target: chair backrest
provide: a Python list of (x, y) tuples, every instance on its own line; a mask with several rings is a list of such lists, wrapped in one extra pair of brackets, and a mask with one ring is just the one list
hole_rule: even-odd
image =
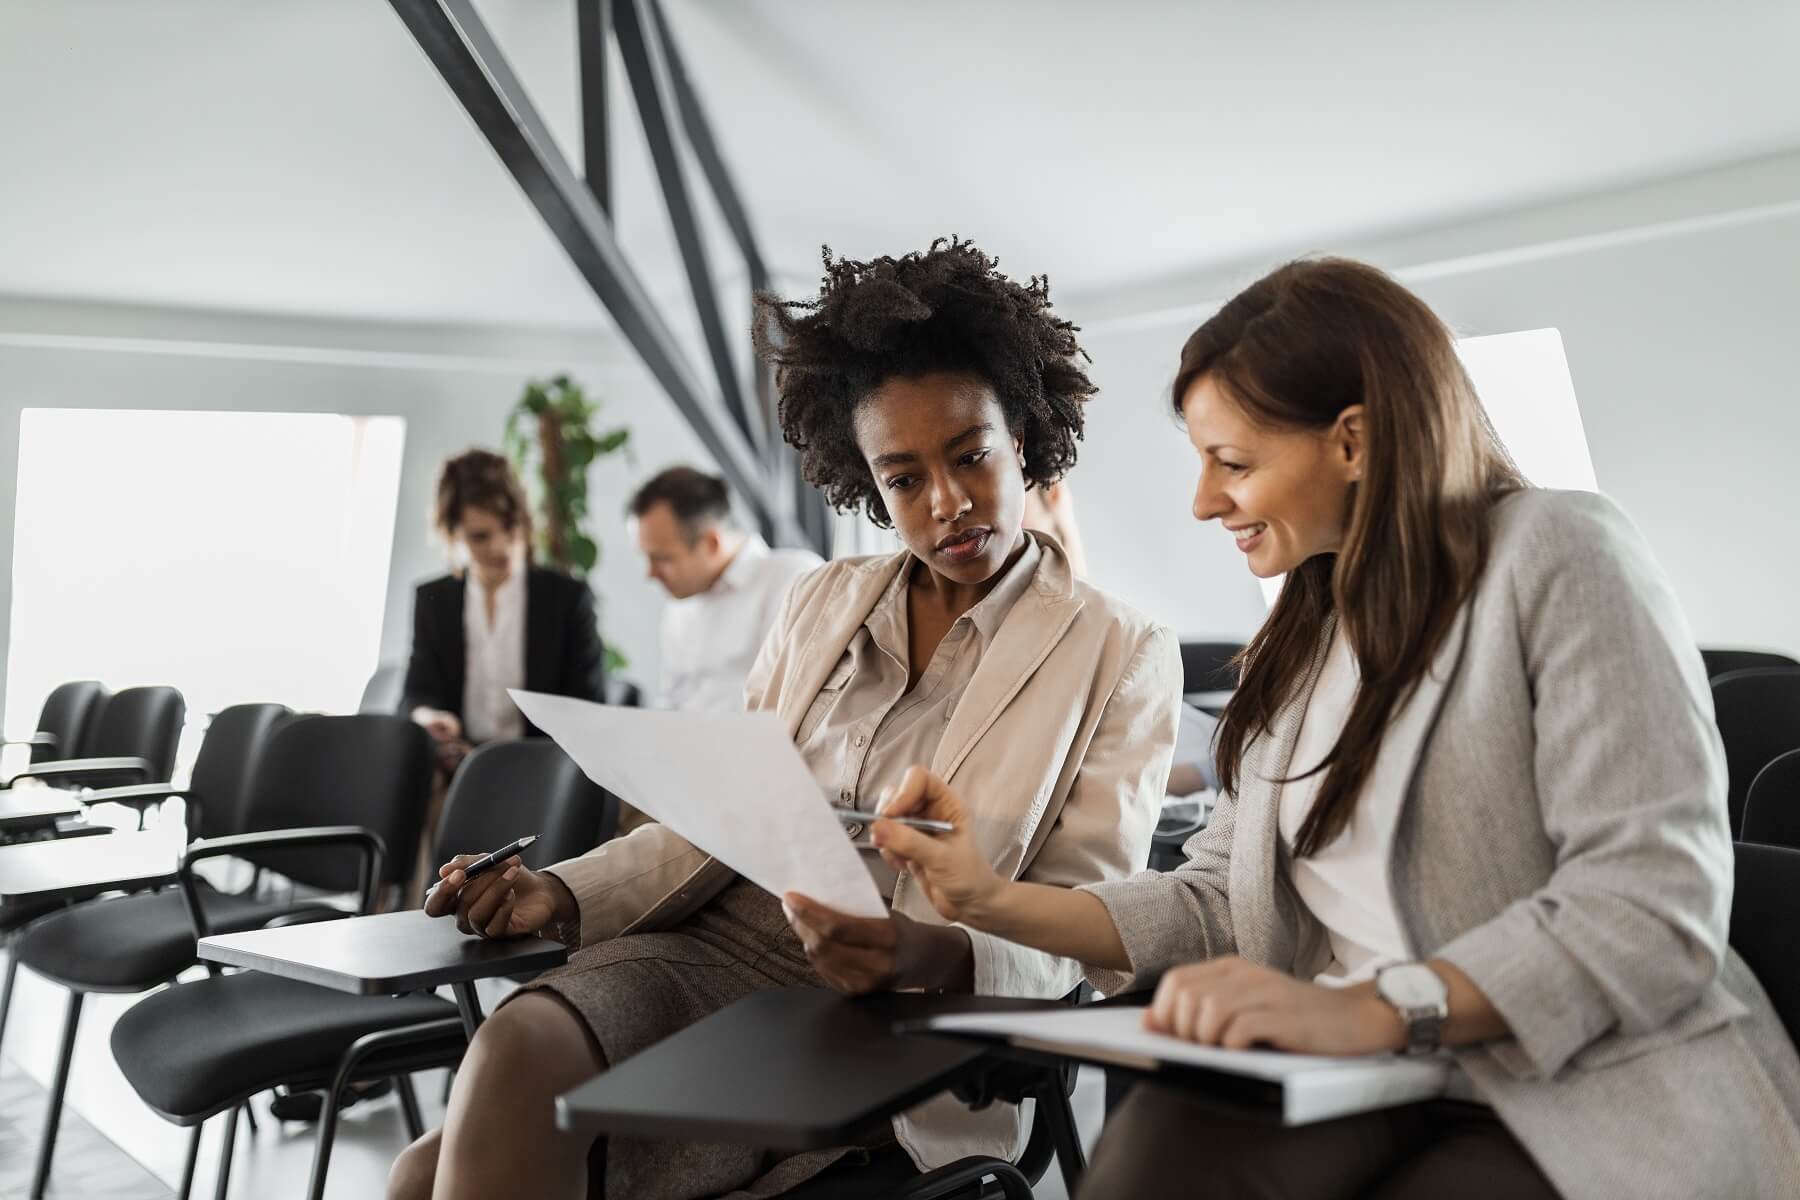
[(357, 711), (361, 713), (398, 713), (403, 700), (406, 664), (392, 662), (379, 664), (365, 685)]
[(280, 722), (292, 714), (283, 704), (254, 703), (228, 706), (213, 717), (195, 759), (189, 790), (198, 803), (196, 816), (190, 816), (189, 834), (195, 837), (220, 837), (244, 831), (254, 771), (266, 741)]
[[(84, 757), (134, 757), (146, 760), (150, 765), (150, 781), (162, 782), (170, 780), (185, 718), (185, 701), (177, 689), (165, 686), (125, 688), (109, 697), (98, 713), (95, 735), (90, 743), (84, 736)], [(95, 782), (100, 786), (120, 782), (115, 777)]]
[(1758, 978), (1790, 1036), (1800, 1041), (1800, 955), (1795, 955), (1793, 930), (1800, 925), (1800, 849), (1739, 843), (1735, 848), (1735, 885), (1728, 940)]
[[(379, 835), (386, 851), (378, 883), (403, 883), (415, 864), (435, 762), (429, 737), (420, 726), (400, 716), (387, 714), (306, 715), (281, 719), (264, 746), (255, 767), (244, 828), (246, 832), (340, 825), (361, 826)], [(358, 859), (350, 850), (335, 848), (324, 850), (281, 850), (251, 857), (254, 862), (304, 884), (335, 891), (349, 891), (357, 885)]]
[(1732, 671), (1759, 668), (1791, 668), (1800, 667), (1800, 661), (1781, 653), (1761, 651), (1701, 647), (1700, 651), (1709, 681)]
[(105, 711), (110, 706), (113, 696), (111, 692), (103, 688), (89, 707), (85, 721), (79, 733), (74, 753), (63, 757), (88, 758), (99, 756), (100, 733)]
[(1227, 642), (1181, 642), (1180, 649), (1183, 671), (1183, 694), (1235, 690), (1238, 680), (1237, 675), (1231, 664), (1234, 657), (1244, 649), (1243, 644)]
[(1800, 849), (1800, 748), (1778, 755), (1755, 776), (1746, 795), (1741, 841)]
[(1756, 668), (1727, 673), (1710, 681), (1716, 719), (1723, 743), (1728, 769), (1728, 808), (1734, 837), (1742, 830), (1744, 804), (1751, 782), (1768, 763), (1786, 751), (1800, 747), (1800, 668)]
[(463, 761), (451, 783), (438, 833), (434, 862), (441, 863), (460, 853), (484, 853), (527, 834), (537, 833), (539, 839), (521, 855), (527, 866), (536, 869), (584, 853), (616, 832), (618, 802), (611, 794), (592, 782), (557, 744), (542, 738), (491, 742), (478, 747)]
[(49, 693), (41, 710), (36, 732), (51, 734), (56, 744), (31, 747), (30, 761), (34, 764), (73, 758), (80, 752), (83, 731), (87, 728), (97, 703), (108, 693), (103, 685), (95, 681), (71, 681), (59, 685)]

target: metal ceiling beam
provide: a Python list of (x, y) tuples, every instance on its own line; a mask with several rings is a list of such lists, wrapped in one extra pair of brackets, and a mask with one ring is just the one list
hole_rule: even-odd
[(644, 0), (617, 0), (614, 16), (614, 30), (658, 177), (705, 339), (726, 404), (746, 437), (759, 442), (761, 434), (753, 426), (723, 323), (720, 301), (670, 114), (675, 110), (674, 90), (661, 39), (653, 34), (654, 17), (646, 12)]
[(612, 26), (612, 0), (576, 0), (578, 60), (585, 180), (599, 207), (610, 217), (612, 209), (608, 114), (608, 39)]
[(675, 338), (617, 244), (611, 224), (587, 186), (568, 163), (469, 0), (389, 0), (397, 15), (537, 210), (570, 259), (705, 446), (768, 536), (786, 541), (812, 540), (796, 526), (786, 497), (778, 497), (751, 441), (711, 403), (692, 376)]
[(665, 59), (685, 132), (744, 259), (752, 290), (764, 290), (770, 286), (770, 276), (760, 252), (745, 209), (719, 151), (706, 116), (667, 23), (660, 0), (649, 0), (648, 6), (654, 28)]
[[(648, 0), (649, 23), (664, 54), (684, 131), (744, 260), (752, 293), (771, 289), (772, 282), (744, 206), (719, 149), (710, 125), (672, 33), (660, 0)], [(772, 366), (759, 362), (753, 366), (753, 398), (762, 422), (765, 446), (781, 445)]]

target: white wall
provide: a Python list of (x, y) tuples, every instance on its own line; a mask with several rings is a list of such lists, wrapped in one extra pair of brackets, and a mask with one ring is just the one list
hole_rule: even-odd
[[(707, 466), (710, 460), (662, 394), (602, 331), (469, 329), (249, 318), (236, 315), (0, 299), (0, 498), (0, 564), (11, 564), (19, 412), (28, 407), (218, 409), (394, 415), (406, 421), (405, 450), (381, 641), (382, 658), (404, 660), (409, 646), (412, 586), (445, 568), (443, 552), (427, 531), (433, 473), (443, 457), (473, 444), (498, 445), (504, 415), (527, 377), (565, 369), (610, 401), (602, 419), (631, 425), (637, 445), (635, 467), (617, 457), (594, 469), (590, 502), (604, 557), (592, 581), (602, 600), (602, 630), (632, 661), (631, 677), (655, 679), (661, 590), (643, 578), (639, 556), (627, 538), (622, 512), (628, 494), (644, 474), (676, 460)], [(0, 573), (0, 665), (4, 662), (11, 598), (10, 566)], [(88, 486), (79, 463), (70, 463), (71, 486)], [(282, 653), (281, 630), (269, 630), (269, 654)]]
[[(1342, 249), (1395, 271), (1466, 336), (1553, 326), (1561, 331), (1601, 490), (1617, 499), (1647, 536), (1703, 644), (1763, 646), (1800, 654), (1800, 420), (1800, 155), (1787, 155), (1710, 173), (1359, 246), (1292, 249)], [(1196, 530), (1187, 515), (1196, 464), (1187, 443), (1166, 417), (1166, 390), (1185, 335), (1231, 293), (1278, 259), (1117, 293), (1068, 299), (1060, 307), (1082, 325), (1102, 393), (1091, 406), (1089, 435), (1073, 482), (1095, 578), (1188, 634), (1248, 633), (1264, 612), (1238, 555), (1216, 528)]]

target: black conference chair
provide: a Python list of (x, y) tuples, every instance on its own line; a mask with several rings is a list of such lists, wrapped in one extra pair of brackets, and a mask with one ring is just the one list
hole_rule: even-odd
[[(397, 997), (353, 995), (253, 971), (217, 975), (157, 990), (124, 1014), (114, 1027), (110, 1045), (123, 1076), (158, 1116), (192, 1130), (180, 1196), (188, 1197), (204, 1121), (227, 1113), (216, 1195), (227, 1196), (238, 1118), (255, 1094), (276, 1087), (336, 1094), (352, 1083), (393, 1079), (410, 1137), (423, 1136), (423, 1123), (409, 1074), (457, 1057), (464, 1043), (463, 1026), (455, 1004), (429, 993)], [(207, 858), (230, 855), (254, 858), (271, 852), (287, 858), (325, 850), (340, 862), (348, 856), (359, 876), (357, 915), (372, 913), (385, 854), (381, 839), (365, 828), (343, 825), (236, 835), (189, 848), (178, 881), (188, 895), (199, 885), (192, 868)], [(327, 1104), (319, 1120), (311, 1196), (321, 1196), (338, 1109)], [(370, 1053), (369, 1037), (402, 1028), (407, 1037), (380, 1053)], [(190, 935), (199, 938), (216, 932), (197, 908)]]
[[(55, 1148), (62, 1103), (84, 1000), (89, 993), (139, 993), (167, 982), (197, 961), (185, 901), (178, 891), (166, 890), (150, 894), (93, 900), (44, 915), (18, 935), (9, 966), (20, 965), (69, 990), (64, 1027), (44, 1125), (31, 1195), (40, 1196), (47, 1183)], [(258, 760), (274, 728), (290, 714), (278, 704), (250, 704), (226, 708), (214, 719), (196, 759), (190, 787), (177, 790), (166, 784), (123, 789), (142, 794), (139, 798), (180, 796), (187, 802), (189, 832), (204, 838), (241, 831), (253, 804), (252, 791)], [(296, 909), (294, 903), (226, 893), (201, 883), (197, 889), (203, 906), (221, 930), (255, 928)]]
[[(356, 825), (371, 831), (387, 847), (402, 847), (398, 852), (384, 852), (376, 887), (403, 887), (413, 862), (409, 852), (419, 844), (434, 766), (429, 736), (408, 718), (390, 714), (366, 713), (340, 716), (304, 715), (290, 719), (269, 743), (266, 781), (259, 781), (256, 803), (245, 832), (289, 830), (328, 825)], [(333, 892), (348, 892), (357, 885), (358, 869), (312, 851), (291, 853), (277, 847), (249, 856), (256, 865), (312, 887)], [(286, 775), (276, 778), (275, 762), (285, 764)]]
[[(250, 1095), (275, 1086), (337, 1094), (349, 1083), (393, 1077), (412, 1137), (423, 1132), (410, 1072), (459, 1063), (467, 1044), (456, 1006), (434, 996), (378, 997), (353, 996), (286, 979), (249, 972), (177, 986), (151, 997), (128, 1013), (114, 1032), (114, 1057), (151, 1108), (175, 1123), (196, 1126), (212, 1115), (229, 1110), (228, 1139), (235, 1130), (236, 1113)], [(529, 831), (540, 838), (522, 857), (535, 868), (581, 853), (612, 833), (618, 801), (592, 783), (552, 741), (533, 739), (490, 743), (478, 748), (461, 765), (447, 797), (436, 850), (443, 857), (474, 848), (491, 849)], [(337, 1119), (337, 1105), (322, 1105), (310, 1195), (322, 1195)], [(295, 831), (319, 844), (356, 844), (366, 858), (380, 860), (380, 840), (343, 828), (333, 831)], [(214, 1008), (245, 1015), (233, 1027), (187, 1033), (187, 1025)], [(247, 839), (226, 838), (189, 852), (189, 861), (231, 849)], [(221, 1179), (229, 1173), (229, 1147), (221, 1166)], [(267, 857), (252, 846), (244, 847), (246, 856)]]
[[(1186, 695), (1235, 691), (1238, 679), (1233, 659), (1244, 649), (1243, 644), (1230, 642), (1184, 642), (1180, 643), (1183, 672), (1182, 691)], [(1221, 706), (1213, 704), (1200, 706), (1216, 716)]]
[(1755, 776), (1746, 795), (1741, 842), (1800, 849), (1800, 748), (1778, 755)]
[[(90, 801), (115, 798), (122, 802), (144, 804), (179, 797), (187, 804), (187, 830), (191, 837), (215, 836), (240, 830), (254, 756), (278, 719), (289, 713), (284, 706), (251, 704), (226, 709), (215, 718), (195, 762), (191, 784), (183, 790), (166, 783), (137, 785), (88, 794)], [(66, 906), (54, 901), (45, 904), (0, 907), (0, 937), (18, 934), (33, 921)], [(22, 952), (17, 946), (8, 957), (6, 976), (0, 991), (0, 1037), (4, 1032), (4, 1022)], [(176, 942), (186, 933), (185, 915), (177, 903), (172, 914)], [(184, 963), (143, 985), (152, 986), (188, 964)], [(164, 908), (175, 898), (172, 892), (164, 900)]]
[(1800, 668), (1800, 661), (1781, 653), (1763, 651), (1701, 647), (1700, 651), (1708, 678), (1712, 680), (1733, 671), (1760, 668)]
[(561, 748), (545, 738), (495, 741), (477, 747), (462, 763), (450, 786), (435, 846), (435, 861), (441, 863), (460, 853), (485, 853), (526, 834), (536, 833), (539, 839), (521, 855), (527, 867), (539, 869), (587, 851), (616, 833), (618, 800), (588, 779)]
[(107, 693), (103, 685), (95, 681), (73, 681), (59, 685), (50, 692), (42, 708), (35, 732), (27, 738), (5, 741), (4, 745), (30, 745), (30, 763), (34, 765), (74, 757), (79, 750), (81, 737), (95, 706)]
[(1758, 978), (1790, 1036), (1800, 1042), (1800, 957), (1794, 953), (1793, 929), (1800, 924), (1800, 849), (1739, 843), (1735, 848), (1735, 884), (1728, 940)]
[(1745, 800), (1750, 786), (1758, 773), (1775, 758), (1789, 750), (1800, 748), (1800, 668), (1755, 668), (1731, 672), (1710, 681), (1716, 719), (1724, 747), (1728, 772), (1728, 810), (1734, 838), (1743, 828)]
[[(123, 1016), (111, 1035), (114, 1058), (127, 1080), (154, 1112), (192, 1132), (181, 1195), (188, 1193), (204, 1120), (226, 1112), (226, 1132), (219, 1170), (221, 1196), (228, 1182), (238, 1117), (254, 1094), (276, 1087), (336, 1094), (349, 1082), (394, 1078), (408, 1128), (418, 1137), (423, 1129), (408, 1073), (459, 1058), (464, 1036), (455, 1005), (435, 996), (359, 997), (253, 971), (177, 983), (147, 997)], [(357, 892), (356, 913), (370, 913), (381, 887), (399, 883), (419, 839), (433, 767), (433, 753), (426, 733), (406, 718), (383, 714), (294, 717), (271, 737), (259, 764), (247, 831), (188, 847), (178, 880), (186, 902), (188, 942), (229, 928), (214, 922), (206, 886), (193, 869), (201, 860), (235, 856), (314, 888)], [(314, 1174), (321, 1189), (336, 1118), (336, 1105), (326, 1105), (321, 1117)], [(367, 1035), (408, 1026), (406, 1044), (391, 1052), (370, 1055), (359, 1044)], [(355, 1050), (354, 1068), (333, 1082), (343, 1057)], [(352, 915), (314, 910), (299, 919)], [(409, 852), (388, 856), (390, 840)]]
[(80, 757), (34, 764), (15, 776), (13, 782), (28, 778), (69, 788), (97, 788), (111, 785), (167, 781), (171, 777), (185, 714), (185, 703), (180, 692), (172, 687), (127, 688), (96, 704), (97, 711), (90, 718), (92, 737), (83, 732)]

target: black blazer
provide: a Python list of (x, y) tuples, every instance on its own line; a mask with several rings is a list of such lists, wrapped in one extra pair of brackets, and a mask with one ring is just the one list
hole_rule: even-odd
[[(598, 634), (593, 594), (585, 583), (556, 570), (533, 566), (527, 570), (525, 626), (525, 687), (529, 690), (599, 701), (604, 701), (604, 649)], [(465, 581), (449, 574), (419, 585), (415, 592), (413, 644), (404, 687), (403, 713), (422, 705), (455, 713), (461, 721), (467, 662), (464, 615)], [(542, 736), (527, 720), (527, 735)]]

